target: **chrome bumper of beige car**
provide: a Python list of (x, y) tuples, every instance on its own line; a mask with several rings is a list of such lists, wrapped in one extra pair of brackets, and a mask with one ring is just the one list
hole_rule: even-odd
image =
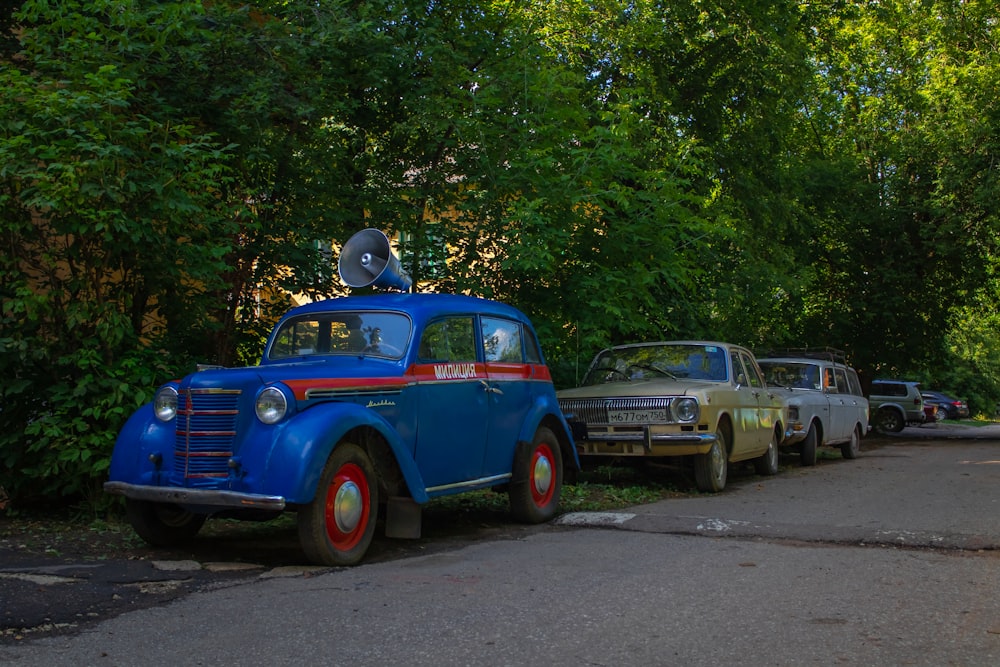
[(132, 499), (181, 505), (272, 510), (279, 511), (285, 509), (286, 503), (283, 497), (214, 490), (140, 485), (111, 481), (104, 484), (105, 493), (124, 496)]
[[(649, 427), (644, 427), (642, 432), (604, 432), (594, 433), (588, 431), (585, 436), (576, 435), (578, 449), (584, 454), (652, 454), (655, 446), (659, 445), (701, 448), (707, 448), (718, 439), (715, 433), (651, 433)], [(621, 445), (625, 451), (600, 451), (598, 443)], [(631, 445), (640, 444), (643, 451), (635, 451)]]

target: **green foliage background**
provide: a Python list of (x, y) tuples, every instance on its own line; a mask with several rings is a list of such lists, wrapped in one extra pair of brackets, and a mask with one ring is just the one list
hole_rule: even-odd
[(190, 371), (194, 363), (253, 364), (271, 325), (296, 293), (314, 298), (342, 295), (331, 249), (369, 225), (401, 236), (404, 258), (419, 287), (466, 292), (511, 302), (532, 316), (559, 386), (572, 386), (593, 354), (607, 344), (649, 339), (712, 338), (761, 347), (828, 345), (846, 350), (864, 377), (901, 376), (969, 398), (975, 411), (990, 413), (1000, 396), (997, 279), (1000, 47), (993, 3), (913, 1), (811, 3), (748, 1), (500, 0), (458, 3), (398, 1), (137, 2), (28, 0), (0, 6), (0, 422), (0, 484), (16, 498), (97, 497), (117, 430), (160, 382)]

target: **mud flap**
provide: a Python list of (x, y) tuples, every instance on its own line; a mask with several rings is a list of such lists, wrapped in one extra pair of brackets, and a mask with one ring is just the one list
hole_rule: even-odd
[(393, 496), (388, 499), (386, 506), (386, 517), (385, 532), (387, 538), (416, 539), (421, 538), (422, 514), (422, 507), (409, 497)]

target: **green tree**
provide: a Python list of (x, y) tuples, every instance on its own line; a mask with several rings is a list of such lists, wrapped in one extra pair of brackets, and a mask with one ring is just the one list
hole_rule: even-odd
[(1, 368), (11, 380), (0, 390), (7, 433), (0, 436), (1, 484), (18, 493), (73, 494), (97, 488), (116, 430), (157, 383), (202, 361), (253, 364), (275, 316), (296, 299), (346, 294), (333, 274), (334, 249), (365, 226), (400, 234), (403, 261), (421, 289), (455, 290), (512, 302), (532, 316), (559, 384), (572, 384), (595, 350), (607, 344), (657, 338), (718, 338), (753, 346), (826, 345), (846, 348), (864, 373), (905, 375), (947, 385), (987, 406), (1000, 395), (994, 371), (997, 279), (996, 169), (998, 42), (994, 8), (988, 2), (796, 2), (551, 0), (431, 3), (406, 0), (132, 3), (31, 0), (0, 10), (0, 205)]
[(196, 321), (211, 307), (204, 290), (216, 281), (220, 265), (214, 244), (204, 243), (228, 224), (229, 212), (219, 206), (218, 185), (225, 180), (219, 145), (184, 123), (164, 124), (133, 111), (133, 86), (110, 65), (83, 72), (70, 84), (61, 70), (45, 73), (46, 61), (38, 59), (30, 75), (13, 66), (0, 71), (0, 227), (5, 248), (0, 257), (0, 370), (7, 379), (0, 390), (5, 428), (0, 434), (1, 484), (14, 493), (24, 490), (55, 495), (91, 491), (91, 480), (105, 469), (114, 433), (154, 384), (177, 372), (182, 358), (160, 355), (166, 342), (165, 320), (173, 316)]
[(782, 189), (789, 169), (780, 130), (792, 123), (796, 90), (804, 87), (809, 77), (794, 4), (696, 3), (666, 6), (653, 2), (524, 3), (511, 22), (515, 54), (481, 70), (488, 78), (477, 94), (478, 109), (501, 110), (494, 116), (479, 115), (477, 146), (488, 163), (489, 181), (475, 181), (467, 205), (473, 232), (460, 267), (468, 269), (465, 280), (525, 307), (540, 323), (558, 362), (585, 360), (600, 346), (622, 341), (666, 337), (728, 337), (751, 344), (782, 325), (773, 319), (774, 294), (795, 288), (783, 269), (784, 246), (770, 241), (792, 223)]
[(869, 374), (903, 375), (936, 383), (946, 368), (974, 369), (976, 361), (952, 342), (981, 319), (992, 320), (996, 310), (990, 297), (996, 286), (996, 179), (988, 165), (995, 150), (996, 123), (997, 35), (989, 3), (919, 3), (903, 2), (857, 3), (811, 15), (819, 37), (814, 50), (815, 85), (796, 132), (804, 156), (802, 205), (813, 214), (812, 241), (798, 261), (814, 268), (814, 279), (799, 328), (815, 337), (825, 320), (856, 356), (855, 361)]
[[(695, 317), (694, 276), (701, 271), (696, 239), (715, 233), (702, 218), (710, 197), (712, 177), (697, 143), (678, 134), (675, 121), (649, 118), (658, 108), (646, 82), (631, 83), (638, 65), (617, 62), (618, 40), (635, 28), (616, 3), (495, 3), (485, 3), (474, 9), (416, 4), (392, 24), (409, 50), (402, 57), (416, 65), (394, 87), (409, 113), (397, 115), (386, 136), (385, 154), (400, 162), (390, 179), (409, 206), (396, 206), (399, 228), (418, 246), (406, 253), (418, 260), (427, 255), (428, 236), (448, 246), (452, 259), (438, 285), (509, 301), (531, 314), (542, 333), (546, 349), (567, 383), (579, 348), (588, 356), (598, 346), (636, 336), (661, 336), (665, 330), (678, 331)], [(419, 281), (421, 266), (410, 266)]]

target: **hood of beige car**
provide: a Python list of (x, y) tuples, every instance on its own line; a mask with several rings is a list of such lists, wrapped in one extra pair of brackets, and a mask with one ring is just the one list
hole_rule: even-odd
[(678, 380), (665, 378), (663, 379), (647, 379), (606, 383), (557, 391), (557, 398), (563, 399), (599, 398), (610, 397), (638, 397), (688, 395), (711, 390), (719, 391), (732, 388), (728, 382), (714, 382), (702, 380)]

